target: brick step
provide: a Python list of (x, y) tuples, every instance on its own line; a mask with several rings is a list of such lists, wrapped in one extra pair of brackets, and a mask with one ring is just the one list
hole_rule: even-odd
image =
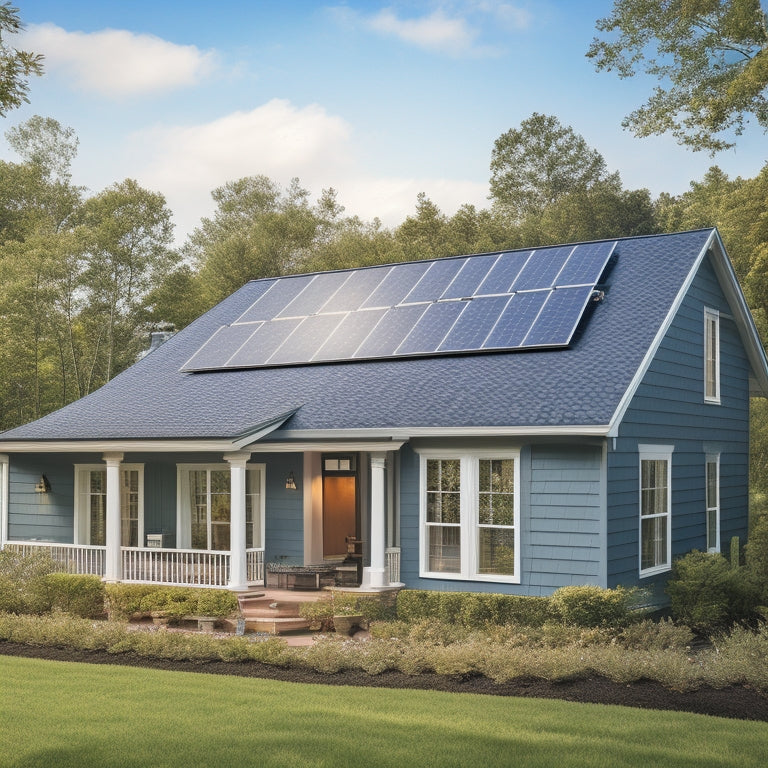
[(266, 632), (272, 634), (279, 634), (292, 631), (307, 630), (310, 628), (310, 621), (299, 617), (289, 617), (269, 618), (265, 617), (257, 618), (252, 618), (246, 617), (245, 622), (245, 629), (256, 632)]

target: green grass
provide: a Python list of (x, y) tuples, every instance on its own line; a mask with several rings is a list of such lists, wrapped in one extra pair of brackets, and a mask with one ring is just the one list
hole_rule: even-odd
[(735, 766), (764, 766), (768, 724), (695, 715), (553, 701), (432, 692), (294, 684), (254, 679), (0, 657), (0, 767), (47, 768), (213, 766), (217, 768), (255, 766), (404, 767), (495, 766), (588, 767), (661, 766)]

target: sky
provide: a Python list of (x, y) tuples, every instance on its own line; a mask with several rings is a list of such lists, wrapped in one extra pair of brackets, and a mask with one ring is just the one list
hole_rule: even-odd
[[(766, 136), (757, 128), (748, 129), (735, 148), (712, 157), (682, 148), (670, 137), (635, 138), (621, 127), (622, 118), (645, 100), (655, 82), (643, 77), (621, 80), (613, 73), (597, 73), (585, 54), (595, 33), (595, 20), (610, 14), (613, 0), (440, 0), (417, 2), (273, 0), (17, 0), (26, 31), (4, 42), (45, 55), (45, 76), (31, 80), (30, 104), (7, 114), (0, 133), (38, 113), (74, 129), (81, 144), (72, 168), (73, 181), (94, 194), (126, 177), (164, 195), (173, 213), (178, 244), (216, 207), (210, 192), (230, 180), (263, 173), (284, 187), (297, 177), (315, 201), (323, 189), (333, 187), (346, 213), (394, 227), (415, 211), (417, 195), (422, 191), (449, 216), (465, 203), (488, 207), (489, 166), (494, 140), (536, 112), (557, 116), (603, 155), (610, 171), (619, 171), (625, 187), (681, 194), (715, 163), (731, 176), (755, 177), (765, 163)], [(2, 136), (0, 159), (17, 160)]]

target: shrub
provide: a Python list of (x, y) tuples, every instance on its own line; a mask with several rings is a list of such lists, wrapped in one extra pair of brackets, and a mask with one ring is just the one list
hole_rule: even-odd
[(549, 598), (498, 594), (491, 593), (445, 592), (414, 590), (402, 590), (397, 597), (397, 616), (400, 620), (413, 622), (431, 618), (468, 627), (479, 627), (487, 625), (516, 624), (524, 626), (539, 626), (551, 617)]
[(41, 582), (43, 588), (47, 593), (47, 601), (52, 609), (57, 609), (84, 618), (94, 618), (102, 616), (105, 611), (105, 592), (104, 585), (100, 577), (93, 575), (79, 575), (63, 573), (52, 573), (43, 577)]
[(157, 590), (158, 586), (138, 584), (115, 583), (105, 585), (108, 612), (111, 619), (126, 620), (137, 614), (142, 613), (141, 602), (146, 596)]
[(768, 515), (762, 515), (755, 523), (750, 533), (745, 549), (746, 568), (747, 570), (746, 577), (753, 586), (756, 594), (756, 599), (763, 605), (768, 605)]
[(673, 562), (672, 575), (666, 590), (670, 598), (670, 608), (674, 618), (699, 632), (710, 632), (729, 625), (736, 621), (751, 618), (756, 603), (754, 591), (743, 568), (732, 569), (727, 559), (718, 553), (694, 551)]
[(12, 549), (0, 551), (0, 610), (20, 614), (40, 614), (49, 611), (51, 607), (47, 599), (47, 592), (43, 581), (44, 577), (59, 570), (58, 566), (47, 551), (42, 551), (24, 555)]
[(551, 605), (556, 614), (564, 623), (579, 627), (622, 626), (629, 622), (636, 591), (620, 587), (613, 589), (605, 589), (591, 585), (563, 587), (555, 591), (551, 598)]

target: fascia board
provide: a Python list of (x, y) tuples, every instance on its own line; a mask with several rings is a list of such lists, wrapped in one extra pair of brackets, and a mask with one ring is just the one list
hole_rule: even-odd
[(734, 321), (747, 354), (752, 370), (750, 381), (750, 395), (768, 397), (768, 360), (758, 331), (735, 272), (718, 233), (716, 240), (716, 257), (713, 261), (713, 267), (732, 312)]
[(163, 439), (165, 440), (42, 440), (0, 441), (0, 450), (10, 453), (83, 453), (116, 452), (132, 453), (143, 452), (149, 453), (172, 452), (232, 452), (240, 449), (232, 440)]

